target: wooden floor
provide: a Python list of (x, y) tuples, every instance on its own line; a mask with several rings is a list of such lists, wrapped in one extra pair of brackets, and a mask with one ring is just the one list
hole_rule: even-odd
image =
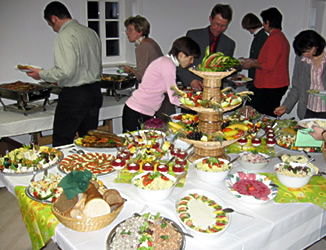
[[(18, 203), (17, 199), (10, 193), (8, 192), (6, 188), (0, 188), (0, 246), (0, 250), (8, 250), (6, 249), (15, 250), (32, 250), (31, 244), (27, 230), (23, 222)], [(310, 247), (306, 250), (326, 250), (326, 240), (321, 240)], [(57, 245), (51, 241), (42, 249), (47, 250), (57, 250), (59, 249)]]
[[(32, 248), (29, 236), (27, 230), (23, 221), (19, 206), (18, 201), (6, 188), (0, 188), (0, 243), (0, 250), (32, 250)], [(51, 240), (44, 249), (47, 250), (56, 250), (60, 249)]]

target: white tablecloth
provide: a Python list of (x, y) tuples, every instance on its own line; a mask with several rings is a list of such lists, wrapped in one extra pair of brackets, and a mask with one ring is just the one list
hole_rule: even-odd
[[(37, 132), (49, 130), (53, 129), (53, 123), (54, 115), (56, 104), (46, 104), (46, 111), (40, 111), (33, 113), (29, 114), (26, 116), (22, 113), (15, 112), (11, 111), (3, 111), (3, 109), (0, 110), (0, 138), (20, 135)], [(102, 107), (100, 111), (99, 120), (107, 120), (119, 117), (121, 117), (124, 104), (127, 99), (127, 97), (122, 98), (118, 101), (116, 101), (115, 97), (109, 96), (103, 96), (103, 103)]]
[[(121, 221), (131, 216), (135, 212), (139, 212), (146, 204), (148, 207), (147, 211), (154, 213), (159, 212), (163, 215), (177, 222), (178, 222), (174, 206), (176, 200), (182, 192), (188, 189), (199, 189), (206, 190), (213, 193), (225, 201), (226, 205), (240, 212), (253, 216), (255, 219), (234, 212), (231, 216), (231, 220), (230, 225), (226, 232), (216, 239), (202, 239), (186, 237), (186, 249), (272, 249), (303, 249), (326, 235), (326, 211), (315, 205), (309, 203), (289, 204), (282, 204), (271, 201), (265, 204), (258, 205), (240, 201), (231, 194), (227, 188), (224, 182), (212, 185), (199, 180), (191, 164), (184, 188), (175, 188), (171, 195), (167, 200), (159, 202), (145, 202), (138, 196), (133, 188), (130, 184), (126, 184), (114, 183), (115, 173), (108, 175), (98, 177), (103, 181), (106, 186), (118, 189), (122, 195), (127, 201), (121, 213), (112, 224), (101, 230), (93, 232), (78, 232), (71, 230), (60, 224), (56, 227), (56, 234), (52, 239), (58, 244), (61, 249), (74, 249), (78, 250), (99, 249), (106, 249), (106, 239), (112, 228)], [(31, 175), (23, 176), (7, 176), (0, 174), (0, 186), (5, 185), (13, 194), (15, 185), (28, 185)], [(313, 154), (316, 158), (315, 165), (325, 171), (326, 167), (323, 155), (321, 154)], [(273, 168), (274, 164), (278, 163), (278, 159), (273, 159), (261, 172), (273, 172)], [(231, 172), (234, 172), (242, 170), (238, 162), (236, 162)], [(58, 169), (54, 167), (50, 169), (50, 173), (57, 173)], [(114, 149), (107, 149), (101, 152), (107, 152), (115, 153)], [(299, 154), (301, 152), (285, 151), (292, 154)], [(69, 149), (63, 149), (63, 153), (67, 154)], [(278, 146), (276, 151), (282, 151)], [(231, 155), (232, 159), (236, 155)]]

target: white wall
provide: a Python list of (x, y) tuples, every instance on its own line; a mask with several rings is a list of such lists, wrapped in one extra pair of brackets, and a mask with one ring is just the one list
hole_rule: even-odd
[[(14, 68), (17, 64), (29, 64), (38, 65), (49, 69), (53, 64), (53, 47), (56, 34), (47, 24), (43, 17), (43, 11), (46, 5), (52, 1), (36, 0), (1, 0), (0, 17), (0, 56), (1, 60), (0, 75), (0, 83), (15, 81), (20, 80), (24, 80), (32, 82), (34, 80)], [(85, 15), (84, 0), (64, 0), (63, 3), (65, 3), (73, 16), (82, 21), (85, 19)]]

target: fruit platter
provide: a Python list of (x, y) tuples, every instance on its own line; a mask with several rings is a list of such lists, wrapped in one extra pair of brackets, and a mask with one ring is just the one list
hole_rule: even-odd
[(146, 213), (142, 215), (136, 214), (119, 223), (112, 229), (107, 238), (107, 249), (147, 249), (150, 247), (154, 249), (164, 249), (178, 249), (182, 250), (185, 249), (186, 242), (185, 236), (180, 233), (182, 230), (178, 224), (158, 213), (154, 215), (150, 213)]
[[(229, 159), (224, 150), (225, 147), (237, 141), (238, 137), (231, 140), (225, 140), (225, 136), (221, 129), (223, 118), (223, 113), (234, 109), (242, 104), (244, 98), (253, 93), (249, 91), (235, 93), (230, 87), (221, 90), (222, 83), (222, 79), (230, 75), (241, 68), (240, 63), (237, 59), (226, 56), (220, 53), (210, 53), (209, 48), (206, 48), (206, 52), (201, 64), (196, 68), (189, 68), (190, 71), (203, 79), (203, 91), (192, 92), (188, 91), (183, 91), (176, 86), (173, 86), (174, 94), (180, 96), (180, 102), (182, 107), (198, 112), (198, 123), (191, 132), (183, 129), (177, 129), (177, 125), (170, 123), (170, 127), (174, 127), (179, 138), (186, 143), (194, 145), (194, 151), (188, 159), (192, 162), (202, 157), (211, 156)], [(245, 134), (243, 133), (239, 138)]]
[(239, 69), (241, 68), (240, 62), (236, 58), (229, 56), (224, 55), (222, 52), (210, 53), (210, 46), (207, 46), (205, 50), (205, 55), (203, 59), (201, 64), (198, 67), (200, 71), (215, 72), (223, 72), (234, 69), (234, 68)]
[(44, 169), (49, 168), (59, 163), (62, 158), (63, 158), (63, 154), (60, 150), (46, 146), (31, 145), (27, 145), (13, 150), (0, 159), (0, 173), (7, 175), (24, 175), (31, 174), (35, 172), (43, 171)]
[(254, 93), (250, 91), (245, 91), (236, 93), (229, 87), (222, 90), (219, 97), (214, 96), (210, 99), (206, 99), (203, 95), (204, 95), (202, 91), (192, 92), (185, 92), (181, 90), (174, 86), (172, 89), (175, 91), (175, 94), (180, 96), (180, 101), (183, 107), (199, 112), (224, 112), (229, 111), (241, 105), (243, 97), (250, 95)]
[[(240, 119), (235, 119), (231, 117), (226, 117), (225, 121), (224, 121), (225, 127), (222, 131), (228, 128), (232, 128), (236, 130), (238, 129), (242, 129), (246, 131), (246, 135), (238, 140), (235, 144), (230, 145), (226, 148), (226, 152), (238, 154), (242, 152), (262, 153), (270, 155), (274, 155), (275, 153), (274, 147), (276, 144), (276, 136), (273, 128), (269, 125), (265, 125), (264, 120), (254, 122), (247, 119), (239, 118)], [(272, 125), (272, 122), (268, 123)], [(235, 133), (234, 131), (230, 133)]]
[(35, 180), (31, 181), (30, 185), (25, 189), (26, 195), (30, 198), (39, 202), (50, 204), (57, 200), (58, 196), (59, 197), (63, 190), (62, 188), (58, 186), (59, 182), (61, 181), (62, 177), (60, 174), (54, 175), (55, 174), (53, 174), (47, 175), (43, 175), (42, 179), (38, 180)]

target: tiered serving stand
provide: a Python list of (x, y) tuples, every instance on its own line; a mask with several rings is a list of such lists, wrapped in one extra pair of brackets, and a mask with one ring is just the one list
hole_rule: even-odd
[[(240, 103), (236, 105), (221, 109), (218, 111), (212, 108), (208, 108), (185, 106), (183, 107), (193, 110), (197, 112), (199, 116), (199, 123), (198, 127), (200, 131), (209, 135), (217, 131), (221, 131), (223, 120), (223, 113), (232, 110), (241, 105)], [(238, 140), (232, 140), (220, 142), (206, 141), (208, 142), (187, 139), (182, 137), (181, 140), (194, 145), (194, 151), (188, 158), (189, 161), (192, 162), (200, 158), (207, 157), (207, 156), (223, 158), (229, 160), (230, 158), (225, 152), (224, 148), (237, 141)], [(191, 72), (203, 78), (203, 100), (212, 100), (221, 103), (221, 93), (222, 79), (230, 75), (235, 72), (235, 70), (226, 72), (210, 72), (198, 71), (193, 68), (189, 68)]]

